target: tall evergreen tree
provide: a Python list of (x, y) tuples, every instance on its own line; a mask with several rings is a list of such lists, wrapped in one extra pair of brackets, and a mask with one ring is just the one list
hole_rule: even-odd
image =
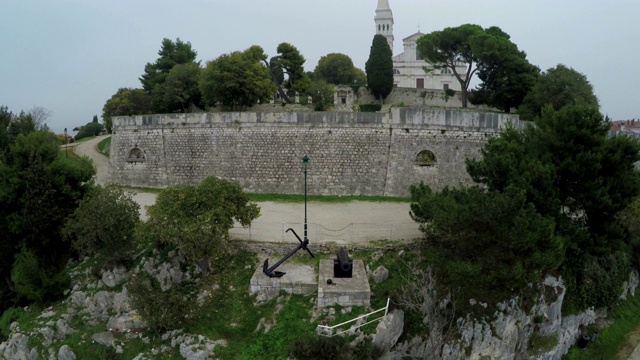
[(376, 98), (382, 101), (389, 95), (393, 87), (393, 71), (392, 52), (384, 36), (376, 34), (373, 39), (370, 51), (370, 55), (365, 67), (367, 78), (368, 87)]

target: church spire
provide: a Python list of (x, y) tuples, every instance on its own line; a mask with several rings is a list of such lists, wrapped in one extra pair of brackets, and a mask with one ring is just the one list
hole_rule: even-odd
[(389, 5), (389, 0), (378, 0), (376, 12), (374, 19), (376, 26), (376, 34), (384, 35), (393, 54), (393, 43), (394, 39), (393, 32), (393, 15)]

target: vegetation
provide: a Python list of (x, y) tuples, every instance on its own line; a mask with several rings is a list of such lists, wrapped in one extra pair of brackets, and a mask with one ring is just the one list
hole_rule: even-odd
[(111, 185), (105, 187), (98, 185), (92, 189), (79, 203), (73, 214), (68, 217), (62, 230), (63, 235), (70, 240), (73, 247), (81, 256), (93, 256), (108, 264), (126, 263), (131, 259), (133, 250), (135, 249), (134, 232), (139, 220), (139, 206), (132, 198), (131, 193), (126, 193), (119, 187)]
[[(498, 107), (508, 112), (513, 107), (518, 107), (529, 90), (534, 84), (538, 71), (537, 67), (530, 65), (526, 59), (526, 54), (518, 49), (509, 39), (509, 35), (496, 26), (485, 29), (477, 25), (466, 24), (456, 27), (452, 27), (430, 33), (423, 36), (417, 41), (417, 50), (420, 56), (436, 68), (450, 68), (461, 86), (462, 107), (467, 108), (468, 90), (476, 70), (482, 82), (479, 87), (476, 101)], [(466, 72), (462, 75), (455, 66), (463, 62), (466, 66)]]
[(152, 113), (151, 100), (150, 96), (141, 89), (121, 88), (104, 104), (102, 116), (104, 126), (108, 133), (112, 133), (112, 122), (111, 118), (115, 116), (127, 116), (147, 114)]
[(234, 226), (234, 219), (244, 226), (248, 225), (259, 216), (259, 207), (254, 203), (250, 203), (239, 184), (209, 176), (197, 186), (183, 185), (178, 185), (166, 188), (159, 193), (155, 203), (148, 208), (149, 219), (144, 225), (144, 232), (159, 242), (165, 244), (171, 244), (184, 251), (188, 259), (197, 263), (203, 273), (207, 274), (209, 266), (209, 259), (226, 252), (226, 243), (229, 237), (228, 232)]
[(598, 100), (593, 91), (593, 87), (584, 75), (564, 65), (560, 64), (553, 68), (549, 69), (541, 75), (531, 90), (526, 96), (518, 111), (522, 119), (533, 121), (537, 117), (541, 116), (544, 107), (550, 105), (553, 109), (558, 110), (568, 105), (584, 105), (598, 107)]
[(326, 111), (328, 107), (333, 105), (334, 87), (323, 80), (317, 80), (313, 81), (307, 91), (312, 100), (314, 107), (314, 111)]
[(277, 88), (271, 80), (270, 69), (262, 63), (268, 58), (260, 46), (253, 46), (243, 52), (235, 52), (223, 55), (212, 61), (208, 62), (202, 73), (199, 84), (205, 104), (209, 106), (215, 106), (218, 102), (226, 110), (240, 110), (252, 106), (258, 102), (264, 102), (273, 96)]
[(76, 141), (86, 138), (98, 136), (104, 129), (104, 125), (97, 122), (92, 121), (81, 127), (75, 137)]
[(364, 83), (359, 83), (358, 80), (357, 70), (349, 56), (339, 53), (331, 53), (321, 57), (314, 71), (316, 77), (329, 83), (336, 85), (344, 84), (349, 85), (364, 85)]
[(153, 63), (146, 63), (144, 73), (139, 79), (141, 82), (144, 90), (147, 94), (151, 95), (156, 87), (165, 83), (166, 78), (168, 77), (170, 72), (176, 65), (183, 64), (195, 63), (197, 52), (193, 50), (190, 42), (184, 42), (177, 38), (175, 42), (165, 37), (162, 41), (161, 48), (158, 52), (159, 58)]
[(376, 34), (373, 39), (368, 60), (367, 61), (365, 67), (367, 78), (367, 85), (374, 96), (382, 102), (393, 89), (393, 71), (392, 52), (384, 36)]
[(155, 113), (163, 113), (180, 112), (185, 113), (190, 112), (193, 107), (197, 108), (202, 106), (202, 95), (198, 85), (201, 69), (198, 63), (192, 63), (178, 64), (173, 67), (168, 74), (164, 82), (155, 86), (151, 94), (152, 108)]

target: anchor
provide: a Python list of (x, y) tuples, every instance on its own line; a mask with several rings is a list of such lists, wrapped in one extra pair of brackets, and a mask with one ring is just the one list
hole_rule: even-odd
[(280, 260), (270, 268), (268, 266), (268, 259), (265, 260), (263, 266), (263, 273), (271, 278), (276, 277), (281, 277), (286, 274), (285, 272), (275, 271), (274, 270), (290, 257), (298, 251), (298, 250), (303, 249), (307, 251), (312, 258), (314, 258), (314, 256), (308, 248), (307, 246), (309, 243), (309, 239), (305, 237), (304, 241), (300, 239), (296, 232), (291, 228), (290, 228), (285, 231), (287, 232), (291, 231), (296, 237), (300, 243), (297, 247), (288, 253), (285, 257)]

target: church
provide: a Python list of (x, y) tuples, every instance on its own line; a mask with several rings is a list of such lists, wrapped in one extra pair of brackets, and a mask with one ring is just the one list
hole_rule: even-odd
[[(440, 69), (433, 69), (432, 65), (419, 58), (416, 47), (416, 42), (424, 34), (419, 31), (402, 40), (404, 51), (397, 55), (393, 56), (394, 87), (405, 88), (448, 89), (459, 91), (461, 90), (460, 84), (453, 74), (452, 70), (448, 68)], [(374, 19), (376, 27), (376, 34), (384, 35), (393, 52), (393, 44), (394, 40), (393, 29), (394, 22), (392, 12), (390, 8), (388, 0), (378, 0), (376, 12)], [(456, 70), (459, 74), (466, 74), (466, 64), (460, 64)], [(425, 68), (432, 70), (427, 72)]]

